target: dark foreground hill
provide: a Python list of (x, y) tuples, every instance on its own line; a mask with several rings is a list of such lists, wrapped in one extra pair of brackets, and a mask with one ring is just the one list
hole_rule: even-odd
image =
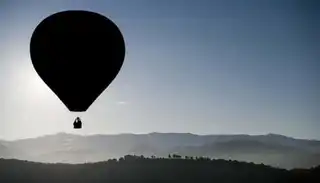
[(103, 162), (84, 164), (47, 164), (23, 161), (19, 160), (10, 160), (0, 159), (0, 183), (51, 183), (55, 182), (60, 183), (109, 183), (120, 182), (124, 183), (159, 182), (185, 183), (189, 182), (202, 183), (210, 182), (229, 183), (282, 183), (301, 182), (305, 183), (312, 182), (320, 182), (320, 168), (295, 170), (290, 171), (282, 169), (278, 169), (263, 165), (233, 161), (219, 160), (211, 160), (207, 158), (197, 158), (187, 157), (182, 159), (178, 157), (172, 158), (147, 158), (129, 155), (118, 160), (114, 159)]

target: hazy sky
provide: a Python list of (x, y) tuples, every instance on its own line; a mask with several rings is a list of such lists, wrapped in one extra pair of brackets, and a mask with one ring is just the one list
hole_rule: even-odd
[[(86, 134), (109, 133), (188, 132), (200, 134), (254, 134), (277, 133), (302, 138), (320, 138), (320, 2), (309, 0), (223, 0), (219, 1), (211, 0), (115, 0), (111, 1), (103, 0), (82, 1), (70, 0), (38, 1), (16, 0), (0, 0), (0, 139), (13, 139), (31, 137), (59, 132), (65, 132)], [(118, 76), (110, 86), (85, 113), (79, 114), (70, 112), (37, 75), (32, 65), (29, 54), (29, 43), (32, 32), (40, 21), (53, 13), (70, 9), (91, 10), (105, 15), (113, 20), (123, 32), (128, 50), (123, 67)], [(72, 124), (78, 114), (83, 120), (83, 129), (75, 131)]]

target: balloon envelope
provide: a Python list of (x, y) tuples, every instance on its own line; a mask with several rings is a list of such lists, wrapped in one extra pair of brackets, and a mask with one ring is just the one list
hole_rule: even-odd
[(37, 73), (48, 86), (59, 98), (66, 106), (71, 111), (82, 112), (87, 110), (96, 99), (109, 85), (117, 75), (121, 68), (125, 57), (125, 45), (123, 37), (117, 26), (109, 19), (99, 14), (91, 12), (74, 10), (75, 11), (67, 11), (56, 13), (46, 18), (37, 26), (32, 35), (30, 43), (30, 54), (33, 65)]

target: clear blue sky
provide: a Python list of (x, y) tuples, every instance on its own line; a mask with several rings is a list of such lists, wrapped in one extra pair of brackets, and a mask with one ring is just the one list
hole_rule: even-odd
[[(85, 134), (109, 133), (188, 132), (200, 134), (256, 134), (275, 133), (302, 138), (320, 138), (320, 1), (304, 0), (196, 0), (100, 0), (91, 1), (61, 0), (48, 1), (36, 0), (1, 0), (0, 8), (0, 139), (13, 139), (31, 137), (59, 132), (65, 132)], [(122, 31), (126, 40), (127, 52), (123, 68), (112, 84), (96, 101), (86, 113), (81, 114), (85, 127), (79, 131), (72, 130), (72, 123), (77, 114), (71, 113), (41, 80), (33, 69), (29, 54), (29, 43), (32, 32), (39, 22), (50, 14), (69, 9), (80, 9), (98, 12), (112, 19)]]

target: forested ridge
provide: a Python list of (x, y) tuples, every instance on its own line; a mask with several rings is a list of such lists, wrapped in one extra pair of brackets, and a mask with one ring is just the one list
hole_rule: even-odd
[(320, 167), (316, 167), (311, 169), (299, 169), (289, 170), (275, 168), (261, 164), (257, 164), (234, 161), (218, 160), (202, 157), (182, 157), (178, 155), (171, 155), (167, 158), (135, 156), (133, 155), (128, 155), (118, 159), (111, 159), (107, 161), (95, 163), (75, 164), (49, 164), (9, 159), (0, 159), (0, 183), (13, 183), (17, 182), (30, 183), (41, 183), (48, 182), (71, 183), (75, 182), (79, 183), (128, 182), (132, 183), (137, 182), (199, 182), (203, 183), (208, 182), (222, 182), (227, 183), (244, 182), (248, 183), (252, 182), (257, 183), (273, 183), (277, 182), (281, 183), (288, 182), (320, 182)]
[(34, 138), (12, 141), (0, 141), (0, 158), (26, 160), (45, 163), (62, 163), (79, 164), (87, 162), (99, 162), (115, 158), (119, 158), (129, 154), (142, 155), (149, 157), (153, 155), (159, 157), (166, 157), (170, 154), (178, 154), (182, 156), (207, 157), (218, 159), (235, 160), (243, 162), (252, 162), (258, 164), (263, 163), (263, 164), (286, 169), (301, 168), (311, 168), (320, 164), (320, 141), (315, 140), (297, 139), (285, 136), (273, 134), (263, 135), (199, 135), (187, 133), (160, 133), (138, 134), (95, 135), (83, 136), (73, 134), (61, 133)]

